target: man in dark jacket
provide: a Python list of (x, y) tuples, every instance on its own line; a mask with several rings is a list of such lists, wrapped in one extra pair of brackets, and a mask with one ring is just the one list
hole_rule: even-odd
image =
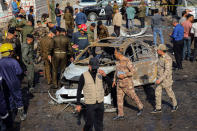
[(55, 12), (56, 16), (57, 26), (60, 27), (61, 25), (61, 13), (59, 7), (59, 3), (56, 4)]
[(79, 32), (74, 33), (72, 38), (72, 42), (71, 44), (74, 49), (77, 54), (88, 46), (89, 44), (87, 32), (87, 26), (84, 24), (78, 26), (79, 30)]
[(162, 30), (162, 25), (164, 20), (162, 16), (159, 14), (159, 10), (157, 9), (156, 8), (154, 16), (152, 18), (151, 22), (151, 26), (153, 30), (154, 41), (155, 47), (157, 44), (157, 34), (159, 34), (161, 40), (161, 44), (164, 44), (164, 40)]
[(105, 9), (107, 20), (106, 25), (109, 26), (110, 26), (112, 22), (113, 8), (111, 5), (111, 1), (109, 1), (107, 7), (106, 5)]
[(111, 81), (104, 71), (99, 69), (99, 60), (96, 58), (91, 58), (89, 62), (89, 70), (81, 75), (80, 78), (77, 93), (77, 104), (76, 109), (79, 113), (81, 110), (80, 101), (82, 94), (82, 90), (83, 90), (85, 105), (86, 103), (87, 113), (86, 111), (87, 117), (87, 118), (85, 121), (84, 131), (92, 131), (94, 125), (95, 130), (98, 131), (103, 131), (103, 125), (104, 105), (104, 91), (103, 84), (104, 80), (107, 84), (111, 85)]
[[(6, 102), (8, 102), (7, 105), (7, 109), (12, 113), (14, 113), (15, 109), (18, 109), (18, 114), (20, 115), (20, 119), (23, 120), (25, 120), (26, 116), (24, 113), (24, 108), (22, 96), (21, 89), (21, 83), (19, 77), (22, 73), (22, 70), (19, 64), (16, 60), (12, 58), (13, 52), (13, 48), (12, 44), (8, 43), (7, 43), (0, 45), (0, 51), (2, 58), (1, 60), (0, 58), (0, 73), (2, 81), (3, 90), (5, 97)], [(0, 107), (1, 109), (2, 107), (2, 106)]]
[(74, 10), (73, 12), (73, 8), (70, 4), (70, 2), (67, 2), (67, 6), (65, 7), (65, 11), (64, 11), (66, 14), (66, 10), (69, 9), (69, 11), (73, 16)]
[(31, 21), (32, 22), (32, 26), (33, 28), (35, 24), (35, 20), (33, 14), (33, 9), (30, 9), (30, 14), (28, 16), (28, 21)]
[[(58, 79), (57, 81), (58, 70), (60, 67), (60, 73), (64, 73), (63, 72), (66, 66), (67, 55), (70, 54), (72, 58), (72, 48), (70, 43), (69, 38), (66, 37), (66, 33), (65, 29), (61, 29), (60, 34), (59, 36), (54, 37), (54, 42), (51, 46), (49, 50), (50, 50), (50, 54), (52, 54), (52, 65), (53, 69), (52, 73), (53, 79), (53, 84), (52, 88), (57, 88), (58, 86)], [(72, 60), (73, 62), (73, 57)]]

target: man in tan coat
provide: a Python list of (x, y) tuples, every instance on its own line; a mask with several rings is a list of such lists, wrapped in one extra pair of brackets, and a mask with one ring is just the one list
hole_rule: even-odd
[(164, 44), (160, 44), (157, 51), (159, 56), (158, 67), (157, 65), (158, 69), (156, 84), (157, 86), (155, 90), (156, 104), (155, 110), (154, 110), (150, 113), (160, 113), (161, 111), (162, 93), (162, 91), (163, 87), (166, 91), (168, 96), (171, 98), (173, 106), (172, 111), (173, 112), (177, 110), (178, 109), (177, 102), (176, 98), (175, 97), (174, 93), (172, 89), (173, 80), (172, 79), (172, 59), (166, 52), (166, 46)]
[(119, 13), (119, 9), (116, 9), (116, 12), (113, 18), (114, 31), (117, 37), (121, 36), (120, 35), (120, 29), (122, 25), (122, 16), (120, 12)]

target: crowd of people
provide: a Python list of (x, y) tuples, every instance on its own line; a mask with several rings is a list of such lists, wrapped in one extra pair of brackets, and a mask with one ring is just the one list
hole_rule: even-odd
[[(50, 21), (47, 14), (43, 14), (42, 19), (35, 22), (34, 7), (30, 7), (29, 11), (25, 12), (22, 7), (18, 7), (15, 0), (13, 0), (13, 14), (14, 16), (9, 22), (7, 35), (0, 45), (0, 101), (1, 105), (0, 112), (2, 128), (4, 122), (4, 127), (11, 127), (13, 120), (17, 110), (21, 120), (25, 120), (26, 116), (23, 101), (21, 89), (21, 82), (26, 75), (27, 79), (28, 94), (33, 95), (35, 84), (35, 64), (43, 64), (44, 76), (51, 89), (57, 89), (60, 85), (58, 73), (62, 74), (66, 66), (68, 66), (70, 62), (73, 62), (77, 55), (93, 42), (110, 36), (108, 28), (112, 23), (114, 27), (114, 32), (119, 38), (123, 20), (126, 19), (126, 27), (129, 29), (133, 29), (135, 16), (138, 16), (141, 24), (141, 28), (145, 28), (146, 8), (146, 3), (142, 0), (142, 1), (138, 8), (139, 13), (137, 15), (135, 8), (130, 4), (124, 1), (122, 10), (120, 11), (117, 3), (115, 0), (113, 7), (110, 1), (105, 8), (107, 18), (106, 27), (101, 20), (95, 23), (93, 22), (87, 28), (87, 16), (83, 13), (83, 9), (73, 9), (69, 2), (67, 4), (64, 11), (61, 11), (60, 6), (58, 2), (54, 8), (55, 1), (53, 0), (50, 6), (51, 12), (51, 19)], [(104, 103), (103, 105), (104, 96), (103, 81), (107, 81), (107, 83), (117, 88), (117, 95), (118, 115), (112, 119), (115, 120), (120, 120), (124, 119), (123, 105), (123, 101), (125, 94), (134, 99), (139, 109), (137, 115), (141, 115), (143, 111), (144, 106), (135, 92), (133, 81), (134, 68), (131, 60), (125, 57), (121, 50), (116, 49), (114, 54), (117, 60), (116, 65), (116, 69), (113, 81), (112, 83), (104, 71), (99, 69), (99, 62), (97, 58), (91, 58), (89, 64), (89, 71), (82, 74), (79, 81), (79, 85), (77, 93), (77, 103), (76, 110), (81, 111), (80, 101), (82, 89), (84, 94), (86, 107), (88, 114), (84, 130), (91, 130), (94, 126), (96, 130), (101, 131), (103, 130), (103, 125)], [(156, 106), (152, 113), (157, 113), (161, 112), (161, 104), (162, 88), (164, 88), (171, 99), (173, 105), (172, 112), (176, 111), (178, 108), (174, 92), (172, 90), (172, 58), (166, 53), (167, 49), (163, 38), (162, 29), (162, 23), (164, 20), (159, 10), (155, 10), (154, 14), (151, 21), (151, 26), (153, 30), (154, 38), (153, 42), (157, 49), (159, 57), (158, 66), (158, 76), (156, 82), (157, 87), (155, 91), (156, 101)], [(183, 16), (178, 22), (175, 18), (172, 23), (175, 28), (170, 35), (173, 45), (174, 53), (178, 69), (182, 69), (182, 60), (187, 59), (191, 59), (191, 43), (194, 38), (194, 55), (192, 61), (196, 61), (197, 49), (197, 23), (192, 23), (194, 18), (189, 12), (189, 10), (183, 11)], [(61, 21), (62, 17), (65, 21), (65, 28), (62, 28)], [(161, 43), (157, 44), (157, 35), (158, 33), (161, 39)], [(167, 14), (164, 5), (163, 16)], [(95, 30), (97, 27), (97, 33), (95, 38)], [(165, 6), (165, 0), (163, 0), (164, 4)]]

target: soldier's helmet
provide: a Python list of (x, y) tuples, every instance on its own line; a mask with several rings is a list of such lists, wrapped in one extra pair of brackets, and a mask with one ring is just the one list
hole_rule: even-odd
[(5, 57), (10, 55), (10, 52), (14, 50), (13, 47), (13, 45), (9, 43), (4, 43), (6, 44), (2, 44), (0, 47), (0, 50), (1, 56)]
[(159, 50), (166, 51), (167, 49), (166, 45), (164, 44), (160, 44), (157, 49)]

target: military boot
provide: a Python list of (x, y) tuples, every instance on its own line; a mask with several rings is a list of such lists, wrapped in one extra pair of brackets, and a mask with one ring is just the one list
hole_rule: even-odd
[(26, 119), (26, 114), (24, 112), (24, 107), (20, 107), (19, 109), (18, 107), (18, 113), (20, 117), (20, 120), (23, 121)]

